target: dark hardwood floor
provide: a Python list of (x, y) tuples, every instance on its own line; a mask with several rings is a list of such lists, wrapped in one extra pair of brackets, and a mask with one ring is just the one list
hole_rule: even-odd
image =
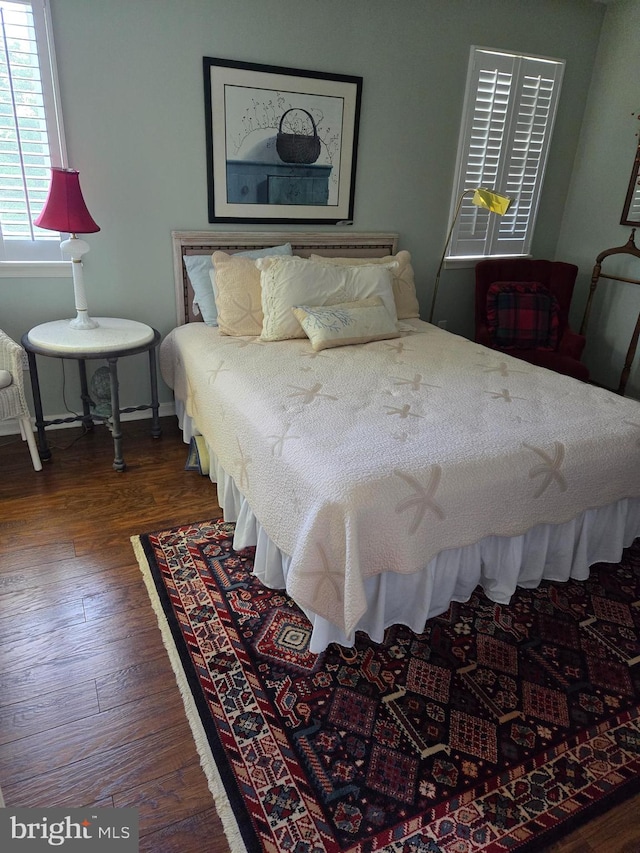
[(123, 451), (128, 468), (122, 475), (112, 470), (113, 446), (108, 430), (102, 425), (84, 436), (79, 428), (49, 432), (54, 458), (38, 473), (33, 471), (26, 445), (0, 438), (0, 783), (7, 806), (126, 806), (139, 808), (141, 832), (140, 850), (167, 853), (224, 852), (228, 846), (200, 765), (174, 677), (129, 539), (132, 534), (220, 516), (215, 490), (208, 478), (184, 470), (187, 448), (183, 444), (174, 418), (164, 419), (162, 439), (150, 438), (150, 420), (123, 423)]
[[(126, 471), (120, 475), (112, 470), (113, 445), (104, 425), (85, 435), (75, 428), (48, 432), (54, 455), (41, 472), (34, 473), (25, 443), (0, 436), (0, 784), (7, 806), (126, 806), (140, 809), (141, 850), (156, 853), (225, 853), (229, 849), (200, 765), (177, 687), (129, 539), (134, 534), (221, 516), (214, 489), (207, 478), (184, 470), (187, 451), (173, 418), (162, 418), (163, 438), (152, 440), (149, 421), (130, 421), (123, 424)], [(550, 849), (555, 853), (637, 853), (640, 849), (640, 796), (584, 826)]]

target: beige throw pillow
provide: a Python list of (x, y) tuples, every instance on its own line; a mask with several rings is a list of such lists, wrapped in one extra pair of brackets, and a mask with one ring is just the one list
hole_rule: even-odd
[(349, 265), (374, 264), (387, 264), (397, 260), (398, 266), (393, 272), (393, 278), (392, 285), (398, 320), (419, 318), (419, 306), (416, 294), (414, 272), (411, 262), (411, 254), (405, 250), (401, 250), (394, 256), (388, 256), (377, 258), (326, 257), (312, 254), (310, 259), (315, 262)]
[(262, 333), (263, 316), (261, 304), (261, 295), (260, 274), (253, 259), (224, 253), (219, 251), (213, 253), (212, 258), (215, 274), (216, 303), (218, 312), (218, 326), (222, 334), (233, 336), (258, 336)]

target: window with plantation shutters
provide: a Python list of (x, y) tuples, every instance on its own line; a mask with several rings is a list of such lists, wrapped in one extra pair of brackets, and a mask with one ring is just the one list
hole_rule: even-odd
[(63, 165), (62, 125), (57, 110), (58, 102), (50, 21), (45, 0), (0, 0), (0, 261), (34, 261), (61, 260), (59, 234), (34, 227), (33, 221), (43, 207), (49, 187), (51, 165)]
[[(452, 206), (454, 212), (464, 194), (447, 253), (447, 258), (473, 258), (501, 255), (524, 255), (529, 253), (564, 68), (565, 62), (473, 47), (471, 52)], [(511, 197), (513, 201), (505, 216), (497, 216), (472, 204), (470, 190), (482, 187)]]

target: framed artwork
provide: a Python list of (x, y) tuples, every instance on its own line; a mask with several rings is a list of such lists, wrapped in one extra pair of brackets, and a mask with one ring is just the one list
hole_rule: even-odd
[(353, 217), (358, 131), (363, 78), (203, 57), (205, 104), (209, 222), (300, 223), (337, 223), (351, 221)]

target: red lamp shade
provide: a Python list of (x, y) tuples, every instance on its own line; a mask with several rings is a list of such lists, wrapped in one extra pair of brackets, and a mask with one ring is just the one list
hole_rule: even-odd
[(79, 181), (79, 172), (75, 170), (53, 167), (51, 171), (51, 182), (47, 199), (41, 213), (34, 221), (35, 225), (45, 229), (74, 234), (94, 233), (100, 230), (88, 210), (83, 198)]

